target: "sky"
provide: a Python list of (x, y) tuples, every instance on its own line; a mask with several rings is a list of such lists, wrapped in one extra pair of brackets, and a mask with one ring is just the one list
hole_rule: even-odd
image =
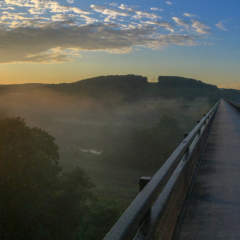
[(148, 77), (149, 81), (156, 81), (159, 75), (169, 75), (189, 77), (194, 78), (223, 87), (240, 89), (240, 49), (239, 45), (240, 39), (240, 0), (173, 0), (169, 1), (163, 0), (133, 0), (129, 1), (123, 0), (110, 1), (90, 0), (0, 0), (0, 84), (10, 84), (35, 82), (50, 83), (71, 82), (99, 75), (122, 74), (140, 74)]

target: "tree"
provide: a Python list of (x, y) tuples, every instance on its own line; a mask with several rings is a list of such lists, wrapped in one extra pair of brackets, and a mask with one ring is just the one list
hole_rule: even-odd
[(1, 239), (30, 239), (35, 232), (43, 227), (42, 218), (42, 214), (48, 204), (47, 200), (49, 196), (54, 188), (60, 169), (57, 162), (59, 157), (58, 152), (58, 147), (54, 142), (54, 138), (44, 131), (38, 128), (29, 128), (21, 118), (8, 118), (0, 120), (0, 190), (1, 194), (0, 203), (0, 217)]
[(81, 169), (77, 167), (73, 171), (69, 172), (63, 173), (59, 180), (57, 191), (55, 193), (52, 198), (51, 205), (49, 212), (48, 217), (46, 221), (49, 225), (49, 230), (51, 233), (51, 239), (61, 240), (70, 239), (77, 239), (79, 232), (80, 225), (84, 225), (86, 221), (90, 214), (90, 210), (94, 201), (94, 197), (91, 191), (93, 186), (93, 185), (88, 177)]
[(60, 233), (64, 233), (65, 239), (74, 239), (74, 231), (77, 232), (83, 213), (86, 208), (88, 199), (90, 198), (90, 191), (92, 186), (89, 180), (84, 173), (79, 168), (70, 173), (63, 173), (58, 164), (59, 155), (57, 146), (54, 141), (54, 138), (44, 131), (39, 128), (31, 128), (26, 125), (23, 119), (19, 118), (0, 119), (0, 206), (0, 240), (7, 240), (50, 239), (60, 240)]
[(0, 240), (44, 240), (90, 240), (101, 239), (116, 219), (120, 210), (104, 202), (93, 195), (92, 190), (93, 185), (88, 177), (79, 167), (70, 172), (63, 172), (58, 163), (59, 158), (58, 149), (53, 137), (43, 130), (39, 128), (32, 128), (27, 126), (22, 118), (8, 118), (6, 119), (0, 119)]

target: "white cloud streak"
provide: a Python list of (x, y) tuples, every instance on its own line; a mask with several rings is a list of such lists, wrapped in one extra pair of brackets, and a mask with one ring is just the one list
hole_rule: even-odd
[(168, 5), (172, 5), (174, 4), (170, 1), (166, 1), (164, 2)]
[(149, 19), (157, 19), (162, 17), (155, 14), (147, 12), (141, 11), (136, 11), (135, 14), (137, 14), (133, 17), (136, 19), (148, 18)]
[(169, 22), (159, 21), (154, 21), (156, 22), (152, 21), (147, 21), (144, 23), (151, 25), (155, 25), (163, 28), (173, 33), (174, 32), (175, 32), (174, 28)]
[(164, 11), (164, 9), (155, 7), (151, 7), (150, 10), (155, 11), (160, 11), (160, 12)]
[(216, 26), (217, 28), (223, 31), (228, 31), (228, 30), (224, 25), (222, 21), (221, 21), (217, 23)]
[(192, 26), (196, 31), (197, 33), (202, 34), (206, 34), (210, 33), (210, 27), (196, 20), (193, 20), (192, 22)]
[(189, 13), (184, 13), (183, 16), (190, 18), (196, 17), (196, 15)]
[(172, 18), (175, 22), (177, 24), (180, 26), (185, 27), (183, 28), (189, 29), (190, 25), (186, 22), (177, 17), (172, 17)]

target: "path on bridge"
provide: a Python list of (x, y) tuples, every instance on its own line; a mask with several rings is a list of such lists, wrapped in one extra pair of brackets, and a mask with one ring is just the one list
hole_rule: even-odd
[(218, 111), (211, 127), (206, 149), (201, 158), (201, 164), (196, 177), (192, 192), (186, 202), (186, 207), (176, 232), (175, 240), (213, 240), (217, 239), (228, 240), (240, 240), (240, 113), (225, 101), (221, 101)]

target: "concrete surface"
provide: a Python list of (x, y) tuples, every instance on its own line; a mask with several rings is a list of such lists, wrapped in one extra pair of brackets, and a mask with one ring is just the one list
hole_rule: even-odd
[(221, 101), (218, 111), (212, 125), (207, 143), (207, 147), (201, 158), (201, 164), (193, 186), (193, 190), (186, 202), (186, 207), (183, 213), (175, 235), (174, 240), (220, 240), (240, 240), (240, 112), (224, 101)]

